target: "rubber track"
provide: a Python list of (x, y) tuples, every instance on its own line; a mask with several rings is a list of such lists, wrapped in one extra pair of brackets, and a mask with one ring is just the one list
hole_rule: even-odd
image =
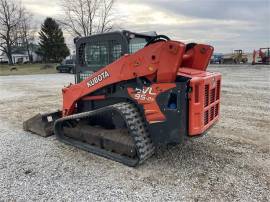
[[(117, 161), (129, 166), (135, 166), (142, 163), (153, 155), (155, 150), (154, 146), (152, 142), (144, 120), (140, 114), (138, 110), (132, 103), (122, 102), (95, 110), (72, 115), (59, 119), (55, 123), (54, 128), (54, 132), (60, 141), (67, 143), (101, 156)], [(126, 122), (128, 129), (129, 133), (133, 138), (137, 152), (137, 159), (129, 159), (129, 158), (116, 153), (113, 153), (109, 151), (80, 142), (76, 140), (71, 140), (70, 138), (66, 138), (62, 133), (63, 133), (61, 126), (65, 121), (73, 120), (78, 119), (87, 118), (95, 115), (110, 110), (115, 110), (120, 113), (122, 117)]]
[(137, 149), (137, 153), (139, 160), (139, 164), (143, 163), (146, 160), (154, 154), (154, 150), (155, 150), (154, 146), (150, 138), (150, 136), (142, 117), (136, 107), (129, 103), (121, 103), (113, 105), (113, 107), (117, 108), (125, 118), (127, 126), (128, 126), (130, 134), (133, 138)]

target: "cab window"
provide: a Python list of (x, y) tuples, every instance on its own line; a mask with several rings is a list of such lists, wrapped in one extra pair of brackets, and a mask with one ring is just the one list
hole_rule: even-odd
[(137, 37), (130, 39), (129, 44), (129, 51), (130, 53), (134, 53), (140, 49), (141, 49), (146, 45), (147, 41), (145, 38), (142, 38)]
[(85, 56), (85, 64), (88, 66), (104, 66), (108, 64), (108, 47), (106, 44), (98, 43), (95, 44), (91, 43), (87, 43), (85, 46), (85, 52), (84, 50)]
[(111, 53), (112, 57), (112, 62), (120, 58), (122, 54), (122, 49), (121, 44), (117, 43), (112, 43)]
[(71, 59), (69, 59), (65, 61), (65, 64), (70, 65), (70, 64), (74, 64), (74, 61)]

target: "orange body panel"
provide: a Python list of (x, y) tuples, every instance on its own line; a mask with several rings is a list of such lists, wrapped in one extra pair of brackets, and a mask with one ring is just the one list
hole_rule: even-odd
[(214, 48), (208, 45), (200, 44), (198, 44), (186, 52), (183, 58), (183, 63), (182, 61), (181, 67), (188, 67), (194, 69), (205, 71), (206, 70), (209, 63), (209, 59), (210, 59), (213, 53)]
[(145, 115), (146, 119), (150, 124), (153, 123), (165, 121), (166, 119), (156, 102), (156, 97), (161, 93), (175, 87), (175, 83), (164, 83), (160, 84), (154, 84), (147, 88), (143, 89), (146, 92), (136, 91), (137, 90), (132, 88), (128, 88), (128, 92), (130, 96), (140, 104), (143, 105)]
[(74, 111), (76, 102), (80, 99), (105, 86), (122, 81), (133, 79), (137, 77), (145, 77), (152, 81), (156, 76), (157, 83), (170, 82), (174, 82), (176, 77), (177, 71), (182, 61), (182, 57), (184, 53), (185, 47), (184, 43), (173, 41), (166, 42), (162, 42), (153, 44), (146, 47), (142, 49), (131, 55), (126, 55), (122, 57), (118, 60), (112, 63), (98, 71), (80, 83), (73, 85), (68, 86), (62, 90), (63, 94), (63, 116), (71, 115)]

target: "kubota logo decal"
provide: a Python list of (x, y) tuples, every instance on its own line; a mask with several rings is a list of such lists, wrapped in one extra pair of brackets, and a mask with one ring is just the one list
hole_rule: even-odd
[(87, 84), (88, 87), (91, 87), (99, 83), (105, 79), (111, 76), (109, 75), (108, 71), (105, 71), (101, 73), (88, 81)]
[(153, 99), (153, 97), (151, 97), (156, 95), (156, 93), (154, 93), (152, 87), (147, 87), (142, 89), (136, 88), (135, 90), (136, 94), (134, 96), (135, 99), (139, 100), (152, 101)]

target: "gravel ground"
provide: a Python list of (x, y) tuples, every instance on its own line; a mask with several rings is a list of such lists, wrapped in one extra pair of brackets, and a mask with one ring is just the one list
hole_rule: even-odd
[(59, 142), (54, 137), (44, 138), (22, 131), (22, 121), (32, 116), (38, 112), (47, 112), (61, 107), (61, 87), (73, 81), (73, 75), (63, 74), (18, 76), (0, 77), (0, 200), (20, 200), (24, 201), (41, 200), (57, 200), (80, 201), (88, 200), (119, 201), (143, 201), (147, 200), (158, 201), (180, 201), (229, 201), (233, 200), (248, 201), (270, 201), (270, 114), (270, 66), (240, 66), (211, 66), (209, 70), (222, 72), (223, 76), (221, 119), (219, 123), (212, 128), (206, 136), (189, 140), (184, 144), (173, 147), (168, 150), (162, 149), (152, 158), (136, 169), (102, 158)]

